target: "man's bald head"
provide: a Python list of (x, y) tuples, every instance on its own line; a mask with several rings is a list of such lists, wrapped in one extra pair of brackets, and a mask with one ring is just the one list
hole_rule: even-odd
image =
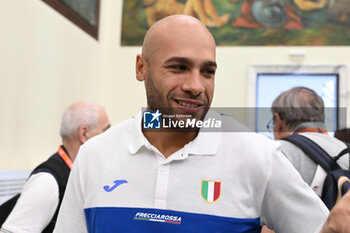
[(188, 39), (193, 43), (206, 41), (207, 46), (211, 46), (215, 54), (215, 41), (213, 37), (204, 24), (196, 18), (191, 16), (185, 15), (172, 15), (162, 19), (158, 21), (148, 30), (146, 34), (143, 42), (142, 53), (143, 58), (147, 60), (153, 56), (154, 52), (167, 46), (167, 44), (173, 41), (183, 40), (183, 41), (188, 43)]
[(100, 124), (104, 125), (109, 126), (109, 121), (107, 116), (104, 110), (101, 106), (96, 103), (91, 102), (87, 101), (77, 101), (70, 105), (63, 114), (62, 117), (60, 133), (62, 139), (67, 140), (71, 140), (77, 137), (77, 130), (83, 125), (87, 126), (88, 128), (93, 129), (98, 128)]
[(154, 24), (146, 34), (143, 45), (142, 55), (137, 55), (136, 62), (136, 77), (138, 81), (144, 81), (146, 90), (148, 109), (159, 109), (164, 113), (174, 114), (173, 113), (185, 114), (189, 111), (181, 108), (185, 106), (192, 106), (190, 110), (198, 119), (204, 118), (207, 110), (210, 106), (213, 96), (215, 72), (217, 68), (215, 50), (215, 40), (208, 30), (200, 21), (193, 17), (182, 15), (174, 15), (165, 18)]

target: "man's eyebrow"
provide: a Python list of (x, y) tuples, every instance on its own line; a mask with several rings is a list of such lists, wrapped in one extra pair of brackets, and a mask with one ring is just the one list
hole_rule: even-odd
[[(168, 59), (164, 62), (166, 64), (174, 62), (177, 63), (187, 64), (190, 65), (194, 65), (194, 62), (191, 60), (187, 58), (183, 57), (172, 57)], [(217, 63), (214, 61), (206, 61), (200, 66), (209, 67), (207, 66), (212, 66), (216, 68), (217, 67)]]
[(212, 66), (216, 68), (217, 68), (217, 63), (214, 61), (206, 61), (208, 62), (204, 62), (202, 66), (207, 67), (211, 67)]
[(191, 65), (195, 64), (193, 62), (193, 61), (190, 60), (190, 59), (183, 57), (172, 57), (168, 59), (164, 62), (165, 64), (170, 63), (179, 63)]

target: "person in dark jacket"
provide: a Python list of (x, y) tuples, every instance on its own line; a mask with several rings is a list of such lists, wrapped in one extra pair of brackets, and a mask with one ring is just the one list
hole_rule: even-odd
[(72, 104), (64, 113), (62, 117), (60, 133), (62, 140), (62, 145), (58, 147), (58, 151), (47, 160), (34, 169), (26, 183), (12, 211), (2, 226), (0, 232), (24, 232), (29, 233), (52, 232), (54, 228), (58, 212), (63, 196), (71, 168), (78, 152), (80, 146), (92, 137), (101, 133), (108, 129), (110, 125), (107, 115), (102, 107), (95, 103), (84, 101), (79, 101)]

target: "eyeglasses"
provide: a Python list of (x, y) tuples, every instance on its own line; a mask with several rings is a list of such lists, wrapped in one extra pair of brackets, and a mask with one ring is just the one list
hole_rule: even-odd
[(274, 124), (275, 116), (272, 118), (271, 119), (266, 126), (267, 130), (270, 132), (274, 132)]

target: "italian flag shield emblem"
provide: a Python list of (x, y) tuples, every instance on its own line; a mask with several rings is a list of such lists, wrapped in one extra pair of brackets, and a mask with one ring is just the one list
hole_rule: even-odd
[(221, 190), (221, 182), (217, 181), (212, 181), (202, 180), (201, 189), (201, 194), (204, 200), (211, 204), (218, 200), (220, 196)]

